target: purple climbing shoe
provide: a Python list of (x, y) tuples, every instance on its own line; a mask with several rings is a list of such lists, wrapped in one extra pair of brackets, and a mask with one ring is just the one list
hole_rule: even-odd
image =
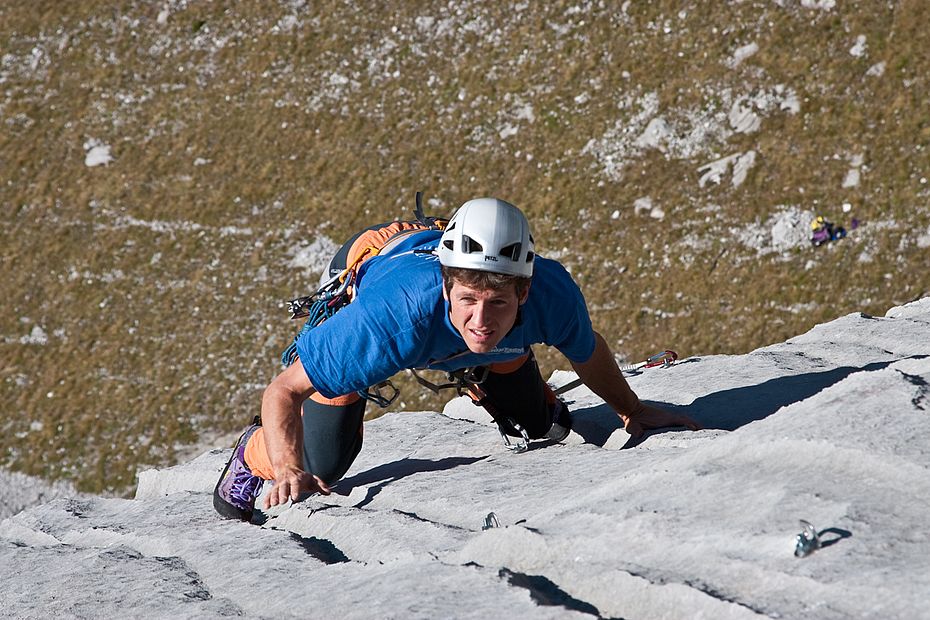
[(254, 509), (255, 500), (262, 490), (264, 480), (257, 476), (253, 475), (244, 458), (245, 447), (250, 437), (260, 426), (260, 422), (257, 416), (253, 422), (240, 437), (233, 448), (233, 452), (215, 488), (213, 501), (214, 507), (219, 514), (225, 518), (251, 521)]

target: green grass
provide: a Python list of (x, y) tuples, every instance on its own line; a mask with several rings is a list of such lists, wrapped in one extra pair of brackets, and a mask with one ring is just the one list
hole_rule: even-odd
[[(157, 24), (161, 4), (78, 0), (69, 3), (9, 1), (0, 5), (0, 171), (2, 300), (0, 331), (0, 397), (5, 405), (0, 464), (33, 474), (73, 480), (86, 491), (127, 493), (139, 467), (170, 464), (192, 443), (240, 428), (258, 410), (262, 386), (278, 371), (277, 356), (300, 326), (289, 322), (280, 302), (311, 289), (316, 276), (288, 268), (290, 246), (325, 235), (338, 243), (369, 223), (409, 217), (417, 189), (440, 201), (438, 215), (477, 195), (497, 195), (520, 205), (530, 215), (541, 254), (560, 254), (586, 293), (595, 325), (618, 352), (634, 360), (669, 346), (684, 356), (742, 352), (790, 337), (839, 315), (860, 310), (875, 314), (929, 292), (927, 251), (915, 239), (927, 231), (930, 123), (926, 107), (930, 9), (921, 1), (841, 3), (834, 11), (804, 10), (796, 3), (697, 3), (679, 16), (680, 2), (631, 3), (626, 14), (608, 4), (530, 3), (521, 9), (496, 3), (381, 3), (378, 10), (345, 4), (241, 2), (229, 5), (193, 0)], [(690, 113), (724, 120), (735, 97), (771, 94), (779, 84), (796, 91), (801, 108), (797, 116), (775, 109), (764, 112), (760, 131), (712, 139), (687, 158), (629, 146), (650, 118), (636, 119), (648, 94), (655, 93), (662, 117), (686, 132)], [(833, 247), (763, 255), (737, 241), (733, 231), (757, 228), (790, 204), (843, 221), (842, 203), (850, 202), (864, 227)], [(743, 185), (698, 185), (699, 167), (724, 155), (755, 149), (758, 159)], [(609, 178), (585, 146), (624, 126), (634, 131), (617, 151), (623, 173)], [(438, 409), (443, 403), (400, 376), (405, 409)], [(111, 145), (115, 161), (108, 167), (86, 168), (84, 143), (92, 139)], [(633, 211), (633, 201), (648, 195), (667, 215), (661, 222)], [(841, 188), (852, 155), (864, 155), (861, 185)], [(725, 64), (736, 49), (755, 41), (760, 51), (735, 69)], [(568, 364), (555, 353), (538, 351), (545, 374)], [(867, 37), (868, 55), (859, 59), (848, 53), (860, 33)], [(44, 346), (20, 341), (38, 325), (48, 337)], [(881, 78), (864, 75), (878, 61), (887, 67)]]

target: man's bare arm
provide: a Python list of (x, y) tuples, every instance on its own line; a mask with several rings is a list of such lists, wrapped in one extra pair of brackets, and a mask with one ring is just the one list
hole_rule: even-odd
[(304, 471), (302, 454), (303, 434), (301, 414), (303, 402), (316, 392), (298, 359), (273, 380), (263, 394), (261, 415), (267, 453), (275, 474), (275, 485), (264, 500), (265, 509), (295, 499), (303, 492), (320, 492), (329, 495), (330, 489), (322, 480)]
[(585, 385), (604, 400), (620, 416), (626, 430), (634, 437), (639, 437), (645, 430), (675, 426), (684, 426), (695, 431), (702, 427), (688, 416), (672, 413), (643, 404), (629, 386), (603, 337), (595, 332), (596, 344), (594, 352), (589, 360), (583, 363), (571, 362), (573, 368)]

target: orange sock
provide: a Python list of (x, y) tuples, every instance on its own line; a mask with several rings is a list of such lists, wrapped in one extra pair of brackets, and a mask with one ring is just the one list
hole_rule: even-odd
[[(259, 427), (251, 436), (246, 445), (244, 453), (246, 462), (249, 466), (253, 475), (258, 476), (266, 480), (271, 480), (275, 478), (274, 471), (267, 453), (264, 438), (264, 429)], [(334, 399), (328, 399), (316, 392), (310, 398), (315, 401), (324, 404), (339, 406), (347, 405), (357, 401), (361, 398), (357, 393), (341, 396)]]
[(246, 444), (244, 454), (246, 462), (249, 466), (253, 474), (267, 480), (274, 480), (274, 472), (269, 459), (265, 445), (263, 428), (258, 428), (251, 436)]

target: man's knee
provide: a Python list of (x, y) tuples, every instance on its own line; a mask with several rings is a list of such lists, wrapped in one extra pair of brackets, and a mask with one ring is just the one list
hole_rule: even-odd
[[(343, 477), (361, 450), (363, 438), (363, 421), (366, 402), (355, 394), (334, 399), (321, 399), (328, 402), (320, 402), (312, 397), (304, 402), (302, 422), (303, 426), (303, 453), (305, 470), (317, 476), (328, 483), (333, 483)], [(338, 401), (350, 401), (343, 404), (329, 404)]]

